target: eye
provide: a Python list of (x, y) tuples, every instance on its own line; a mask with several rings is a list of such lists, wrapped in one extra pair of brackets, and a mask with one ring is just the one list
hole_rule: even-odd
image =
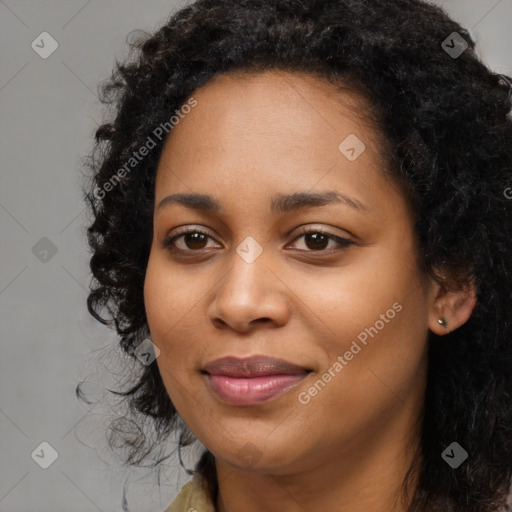
[[(355, 244), (353, 241), (327, 232), (320, 228), (306, 228), (295, 238), (293, 243), (303, 237), (306, 249), (298, 249), (307, 252), (323, 252), (330, 249), (336, 249), (336, 245), (342, 249)], [(182, 228), (182, 231), (169, 237), (163, 243), (164, 247), (172, 251), (185, 252), (198, 252), (206, 248), (208, 239), (213, 239), (209, 234), (197, 228), (192, 227)], [(333, 243), (334, 247), (328, 247), (329, 242)], [(180, 244), (176, 244), (179, 240)]]
[(327, 232), (320, 228), (307, 228), (300, 233), (300, 234), (294, 241), (304, 238), (304, 244), (309, 250), (306, 249), (305, 252), (321, 252), (334, 248), (327, 246), (329, 242), (333, 242), (334, 246), (338, 245), (338, 248), (345, 248), (356, 243), (353, 241)]
[[(165, 248), (169, 248), (171, 250), (176, 250), (182, 252), (192, 252), (204, 249), (208, 238), (213, 238), (205, 232), (193, 227), (192, 227), (182, 229), (180, 233), (174, 235), (166, 239), (163, 244)], [(180, 239), (182, 239), (182, 247), (178, 247), (175, 242)]]

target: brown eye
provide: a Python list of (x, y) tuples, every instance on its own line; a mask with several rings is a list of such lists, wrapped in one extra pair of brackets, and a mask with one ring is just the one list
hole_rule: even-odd
[[(353, 241), (323, 231), (319, 228), (306, 230), (295, 239), (294, 242), (300, 239), (304, 239), (304, 244), (305, 248), (298, 248), (304, 252), (330, 252), (331, 249), (340, 250), (354, 244)], [(171, 236), (164, 241), (163, 245), (171, 251), (186, 253), (198, 252), (207, 248), (208, 239), (213, 239), (210, 235), (195, 228), (188, 228), (179, 233)], [(329, 242), (333, 242), (333, 245), (329, 247)]]
[(207, 236), (202, 233), (198, 232), (190, 232), (192, 233), (187, 233), (183, 235), (183, 239), (188, 248), (193, 249), (203, 249), (206, 243)]
[[(302, 238), (304, 239), (304, 245), (307, 249), (300, 249), (306, 252), (320, 252), (327, 251), (336, 247), (337, 244), (338, 249), (347, 247), (356, 244), (352, 241), (326, 232), (320, 229), (312, 229), (310, 228), (299, 235), (294, 241), (294, 242)], [(329, 242), (334, 242), (334, 246), (328, 247)]]
[(316, 232), (312, 232), (304, 235), (305, 237), (304, 239), (307, 247), (313, 250), (322, 250), (326, 248), (328, 244), (330, 239), (326, 235)]
[[(185, 252), (190, 252), (199, 251), (205, 248), (209, 238), (211, 238), (208, 234), (196, 229), (186, 229), (182, 233), (171, 236), (164, 241), (164, 247), (173, 250)], [(177, 244), (178, 241), (182, 243)]]

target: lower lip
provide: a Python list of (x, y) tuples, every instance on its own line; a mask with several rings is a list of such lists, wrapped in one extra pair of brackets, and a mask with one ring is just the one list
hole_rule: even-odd
[(269, 401), (279, 396), (289, 390), (295, 387), (308, 376), (308, 373), (295, 375), (275, 375), (245, 378), (238, 378), (221, 375), (206, 375), (211, 388), (216, 395), (224, 401), (234, 405), (253, 405)]

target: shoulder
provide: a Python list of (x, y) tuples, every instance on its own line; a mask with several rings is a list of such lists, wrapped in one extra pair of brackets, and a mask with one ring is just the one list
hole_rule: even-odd
[(192, 480), (185, 484), (181, 489), (178, 495), (165, 511), (166, 512), (215, 512), (215, 508), (208, 495), (207, 490), (200, 475), (195, 475)]

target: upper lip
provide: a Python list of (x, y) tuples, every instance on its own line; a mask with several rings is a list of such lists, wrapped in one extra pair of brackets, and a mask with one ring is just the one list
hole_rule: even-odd
[(205, 365), (203, 370), (212, 375), (221, 375), (231, 377), (248, 377), (278, 375), (288, 374), (289, 375), (298, 375), (310, 372), (310, 370), (281, 359), (264, 356), (254, 356), (242, 358), (231, 356), (215, 360)]

